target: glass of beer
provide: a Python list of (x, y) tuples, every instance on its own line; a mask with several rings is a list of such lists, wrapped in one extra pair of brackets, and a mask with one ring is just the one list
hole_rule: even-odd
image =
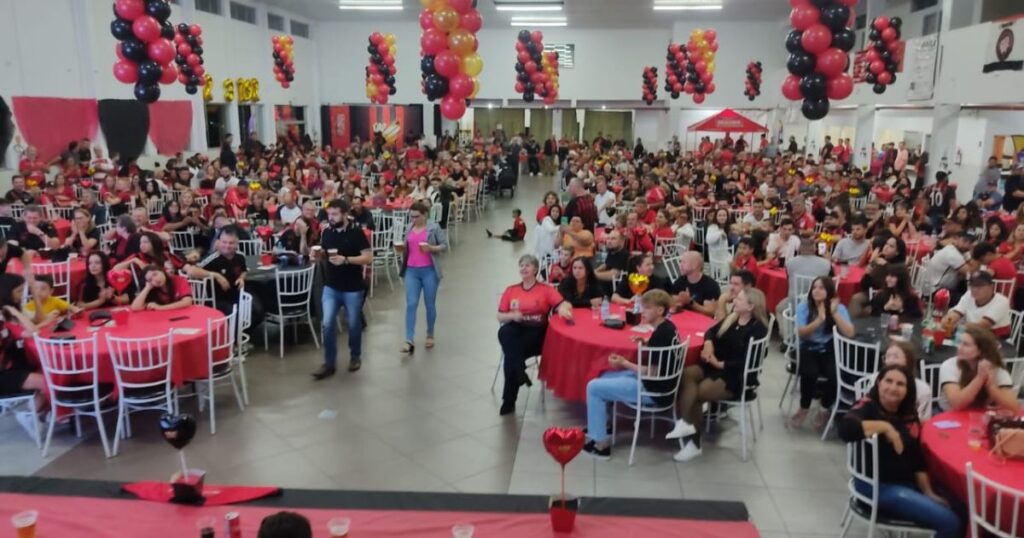
[(348, 538), (351, 522), (350, 518), (344, 517), (337, 517), (329, 520), (327, 524), (329, 534), (331, 538)]
[(452, 534), (453, 538), (472, 538), (474, 534), (475, 530), (474, 525), (466, 523), (461, 524), (457, 524), (452, 527)]
[(36, 538), (36, 525), (38, 516), (38, 512), (34, 510), (28, 510), (15, 514), (11, 519), (12, 523), (16, 531), (16, 538)]

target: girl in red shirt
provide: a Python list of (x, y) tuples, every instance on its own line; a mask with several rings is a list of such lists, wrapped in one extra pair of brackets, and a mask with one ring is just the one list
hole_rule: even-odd
[(192, 303), (192, 297), (191, 286), (186, 278), (178, 275), (169, 275), (158, 265), (151, 265), (145, 269), (145, 285), (136, 297), (131, 306), (134, 311), (151, 310), (169, 310), (190, 307)]

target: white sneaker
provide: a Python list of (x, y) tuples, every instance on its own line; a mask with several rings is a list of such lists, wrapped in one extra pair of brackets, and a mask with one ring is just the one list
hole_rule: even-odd
[(696, 434), (696, 428), (682, 419), (676, 419), (674, 428), (666, 434), (665, 439), (670, 440), (679, 439)]
[(673, 457), (674, 460), (678, 462), (687, 462), (702, 455), (702, 449), (691, 442), (687, 442)]

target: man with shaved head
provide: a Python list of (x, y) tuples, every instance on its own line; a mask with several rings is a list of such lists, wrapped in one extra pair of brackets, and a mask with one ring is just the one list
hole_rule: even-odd
[(571, 197), (566, 206), (564, 215), (569, 222), (574, 217), (580, 217), (583, 223), (584, 229), (593, 232), (598, 219), (597, 208), (594, 201), (589, 192), (584, 189), (583, 182), (578, 178), (574, 178), (569, 182), (568, 191)]
[(692, 310), (708, 316), (713, 316), (716, 308), (717, 301), (721, 293), (718, 284), (710, 277), (703, 273), (703, 257), (700, 252), (690, 251), (683, 254), (680, 260), (680, 277), (672, 284), (672, 292), (676, 299), (676, 306), (678, 310)]

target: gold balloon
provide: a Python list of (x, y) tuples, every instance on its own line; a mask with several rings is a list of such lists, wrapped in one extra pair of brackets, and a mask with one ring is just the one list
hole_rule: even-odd
[(702, 40), (704, 33), (702, 29), (694, 29), (691, 33), (691, 38), (693, 38), (693, 40), (698, 41)]
[(457, 28), (458, 28), (460, 20), (457, 12), (449, 6), (446, 6), (435, 11), (433, 15), (433, 19), (435, 27), (445, 32), (451, 32)]
[(213, 88), (214, 84), (212, 75), (208, 73), (204, 75), (203, 98), (204, 101), (209, 102), (213, 100)]
[(708, 50), (703, 53), (703, 57), (705, 61), (709, 62), (713, 60), (714, 58), (714, 54), (712, 51)]
[(224, 92), (224, 96), (225, 102), (229, 103), (233, 101), (235, 97), (235, 84), (233, 79), (226, 79), (223, 83)]
[(473, 79), (473, 83), (474, 87), (469, 97), (471, 99), (475, 99), (479, 91), (480, 87), (480, 83), (478, 79), (474, 77)]
[(465, 57), (474, 53), (474, 49), (476, 44), (475, 37), (467, 30), (460, 28), (449, 34), (448, 43), (451, 50), (461, 57)]
[(482, 72), (483, 66), (483, 61), (479, 54), (474, 53), (461, 58), (461, 70), (465, 73), (472, 77), (477, 77)]
[(367, 96), (371, 98), (377, 95), (378, 91), (378, 86), (374, 84), (370, 83), (366, 85), (366, 90)]
[(709, 61), (707, 62), (707, 66), (706, 68), (708, 73), (712, 74), (715, 73), (716, 66), (714, 61)]
[(387, 33), (385, 37), (385, 41), (390, 45), (394, 45), (396, 41), (396, 36), (392, 33)]
[(389, 56), (390, 54), (393, 58), (397, 53), (397, 47), (393, 45), (392, 44), (389, 48)]

